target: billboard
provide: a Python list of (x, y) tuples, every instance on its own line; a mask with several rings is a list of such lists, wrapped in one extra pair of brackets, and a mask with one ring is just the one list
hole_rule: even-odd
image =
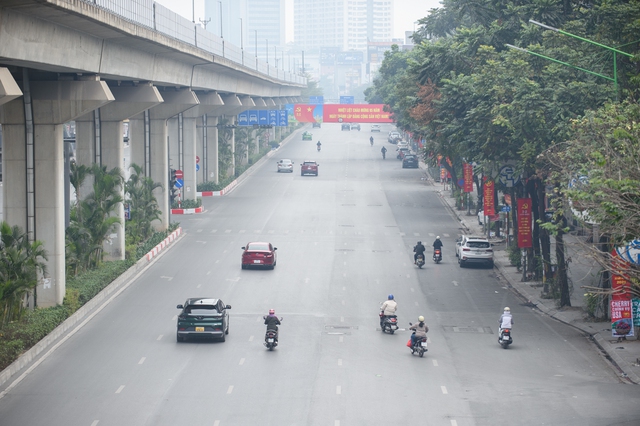
[(384, 111), (384, 104), (325, 104), (324, 109), (323, 122), (348, 122), (371, 123), (392, 123), (391, 113)]

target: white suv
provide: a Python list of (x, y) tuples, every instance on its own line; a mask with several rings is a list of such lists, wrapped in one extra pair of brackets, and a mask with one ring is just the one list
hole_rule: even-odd
[(456, 242), (456, 255), (458, 258), (458, 263), (461, 268), (470, 263), (476, 263), (485, 264), (493, 268), (493, 250), (491, 245), (487, 238), (480, 236), (472, 236), (462, 235)]

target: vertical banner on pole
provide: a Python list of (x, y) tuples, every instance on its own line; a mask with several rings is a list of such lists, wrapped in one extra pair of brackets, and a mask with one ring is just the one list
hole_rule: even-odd
[(530, 198), (521, 198), (517, 200), (518, 235), (518, 248), (532, 248), (532, 214), (531, 207), (532, 203)]
[(483, 189), (483, 195), (484, 203), (483, 201), (484, 211), (484, 215), (490, 217), (495, 215), (495, 208), (494, 210), (495, 200), (494, 181), (488, 179), (484, 182)]
[(463, 166), (463, 179), (464, 177), (463, 190), (466, 194), (467, 193), (473, 192), (473, 167), (472, 165), (468, 163), (464, 163)]

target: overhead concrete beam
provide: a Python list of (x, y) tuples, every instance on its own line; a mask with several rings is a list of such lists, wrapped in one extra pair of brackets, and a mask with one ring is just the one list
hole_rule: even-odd
[(221, 96), (216, 92), (197, 92), (196, 95), (200, 103), (195, 107), (185, 111), (184, 116), (187, 117), (200, 117), (206, 114), (212, 114), (221, 107), (225, 105), (224, 101), (223, 101)]
[(0, 68), (0, 105), (7, 103), (21, 96), (22, 96), (22, 92), (11, 74), (7, 68)]
[(162, 104), (164, 100), (156, 86), (148, 84), (137, 86), (122, 86), (110, 87), (116, 101), (103, 107), (100, 112), (102, 121), (121, 121), (132, 117), (158, 105)]
[(198, 98), (194, 92), (188, 89), (182, 89), (178, 90), (165, 90), (160, 93), (164, 101), (163, 103), (150, 109), (150, 116), (152, 120), (168, 119), (195, 106), (199, 104)]
[(252, 99), (255, 105), (255, 109), (261, 110), (266, 109), (268, 109), (268, 105), (263, 98), (259, 97), (252, 97)]

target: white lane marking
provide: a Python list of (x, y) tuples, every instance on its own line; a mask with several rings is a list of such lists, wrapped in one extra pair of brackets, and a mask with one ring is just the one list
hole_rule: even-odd
[(410, 278), (410, 274), (407, 274), (406, 277), (409, 278)]
[(335, 420), (334, 422), (334, 426), (340, 426), (340, 420)]
[(442, 393), (444, 394), (448, 394), (447, 390), (445, 386), (441, 386)]
[(274, 230), (268, 230), (268, 232), (266, 233), (270, 234), (274, 234)]
[(344, 285), (343, 287), (343, 291), (346, 291), (346, 287)]
[(197, 243), (205, 244), (208, 242), (200, 240), (196, 240)]
[(242, 234), (246, 232), (243, 228), (242, 230), (239, 230), (239, 233)]
[(285, 230), (284, 233), (285, 235), (289, 234), (289, 230)]
[(344, 317), (341, 317), (340, 320), (340, 322), (344, 322)]
[(341, 386), (337, 386), (336, 389), (336, 394), (340, 395), (341, 393)]
[(231, 231), (232, 230), (229, 229), (225, 230), (225, 233), (231, 233)]
[(139, 365), (143, 364), (146, 359), (146, 357), (142, 357), (138, 363)]
[(428, 233), (428, 235), (432, 237), (436, 235), (433, 233)]
[(450, 422), (451, 422), (451, 426), (457, 426), (457, 421), (452, 419)]
[(217, 229), (213, 229), (212, 228), (211, 233), (216, 233), (217, 231)]
[(431, 342), (430, 338), (428, 336), (427, 338), (427, 343), (430, 344)]
[(160, 276), (161, 279), (167, 279), (168, 281), (172, 281), (173, 277), (167, 276)]
[(210, 275), (212, 271), (208, 271), (206, 274), (206, 275)]
[(345, 305), (345, 300), (343, 300), (341, 301), (342, 305)]
[(99, 420), (94, 420), (91, 425), (92, 426), (97, 426), (99, 422)]
[(249, 339), (250, 342), (254, 340), (254, 336), (250, 336)]
[(419, 306), (418, 302), (415, 302), (415, 306)]
[(458, 286), (458, 282), (457, 281), (453, 281), (451, 282), (455, 285), (453, 286)]
[(176, 321), (177, 319), (177, 315), (175, 315), (172, 317), (172, 321)]
[(241, 358), (239, 364), (239, 365), (243, 365), (245, 360), (245, 358)]
[(306, 277), (304, 280), (305, 284), (310, 282), (310, 278)]
[(420, 235), (419, 233), (414, 233), (413, 235), (417, 237), (421, 236)]
[(220, 420), (215, 420), (213, 424), (213, 426), (219, 426), (220, 424)]
[(158, 341), (162, 339), (163, 337), (162, 333), (161, 335), (159, 335), (157, 339)]
[(219, 263), (219, 260), (217, 260), (214, 262), (215, 264)]
[(261, 230), (254, 230), (255, 235), (256, 234), (260, 234), (261, 232)]
[(340, 336), (339, 338), (339, 342), (341, 342), (341, 344), (344, 340), (344, 336)]
[(343, 277), (345, 277), (346, 279), (347, 274), (345, 273), (343, 273)]
[(118, 394), (122, 392), (122, 391), (125, 387), (125, 385), (121, 385), (116, 391), (115, 393)]
[(199, 284), (198, 283), (197, 288), (201, 288), (201, 284)]
[(347, 264), (347, 262), (343, 262), (344, 266), (348, 265)]
[(227, 394), (231, 394), (233, 390), (234, 386), (232, 385), (230, 385), (227, 391)]
[(338, 359), (338, 366), (342, 366), (342, 359)]
[(443, 236), (448, 238), (450, 235), (446, 233), (442, 234)]
[(438, 361), (434, 359), (432, 360), (434, 367), (437, 367), (438, 365)]

